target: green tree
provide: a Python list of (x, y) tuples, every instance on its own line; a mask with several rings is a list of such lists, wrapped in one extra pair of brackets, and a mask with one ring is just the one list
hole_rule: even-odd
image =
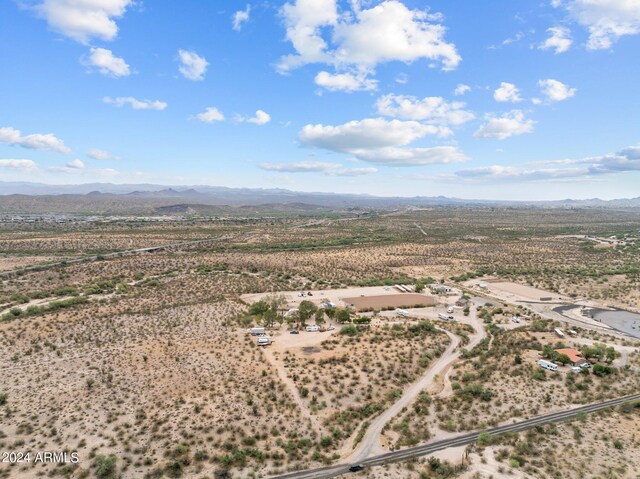
[(420, 280), (418, 280), (415, 285), (415, 290), (418, 294), (419, 293), (423, 292), (425, 288), (425, 284)]
[(272, 309), (268, 309), (263, 315), (263, 324), (268, 327), (271, 327), (276, 321), (279, 315)]
[(318, 309), (315, 313), (315, 321), (317, 325), (323, 325), (325, 322), (325, 313), (323, 309)]
[(603, 377), (612, 373), (613, 369), (609, 366), (599, 363), (598, 363), (593, 366), (593, 373), (599, 377)]
[(263, 315), (269, 310), (270, 306), (265, 300), (261, 300), (251, 305), (249, 309), (249, 314), (258, 316), (262, 316)]
[(277, 313), (279, 311), (285, 308), (288, 302), (286, 296), (283, 294), (272, 293), (274, 294), (267, 295), (263, 300), (269, 304), (270, 309)]
[(615, 359), (617, 355), (616, 350), (612, 347), (608, 347), (605, 352), (606, 361), (611, 364)]
[(345, 308), (342, 308), (336, 311), (336, 320), (340, 323), (350, 322), (351, 314), (349, 310)]
[(303, 300), (300, 304), (298, 308), (299, 318), (302, 324), (305, 324), (309, 320), (312, 315), (314, 315), (318, 308), (313, 302), (307, 300)]

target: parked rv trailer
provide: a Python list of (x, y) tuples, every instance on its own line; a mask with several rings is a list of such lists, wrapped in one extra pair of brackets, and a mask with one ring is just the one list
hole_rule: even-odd
[(271, 338), (268, 336), (259, 336), (257, 339), (257, 345), (260, 346), (266, 346), (270, 344), (271, 342)]
[(254, 336), (258, 336), (266, 334), (265, 333), (265, 328), (263, 327), (254, 327), (250, 329), (250, 334)]
[(320, 328), (316, 325), (308, 325), (310, 326), (306, 326), (306, 328), (305, 328), (307, 332), (318, 332)]
[(554, 330), (556, 334), (559, 338), (564, 338), (565, 336), (563, 331), (559, 328), (555, 328)]
[(557, 371), (558, 368), (556, 364), (552, 362), (544, 360), (545, 359), (540, 359), (539, 361), (538, 359), (538, 364), (541, 368), (546, 369), (552, 371)]
[(450, 318), (450, 316), (446, 314), (440, 313), (438, 315), (439, 320), (440, 319), (445, 320), (449, 320)]

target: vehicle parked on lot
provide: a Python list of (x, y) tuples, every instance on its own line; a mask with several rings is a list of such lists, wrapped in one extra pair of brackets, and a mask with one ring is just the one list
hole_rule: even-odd
[(257, 345), (260, 346), (266, 346), (270, 344), (271, 342), (271, 338), (268, 336), (259, 336), (257, 339)]
[(450, 316), (446, 314), (442, 313), (439, 313), (438, 316), (439, 319), (445, 320), (449, 320), (450, 318)]
[(250, 334), (254, 336), (258, 336), (266, 334), (265, 333), (265, 328), (263, 327), (252, 327), (250, 330)]
[(291, 334), (299, 334), (299, 331), (297, 329), (293, 329), (288, 332)]
[(318, 332), (320, 328), (316, 325), (308, 325), (310, 326), (306, 326), (305, 330), (308, 332)]
[(558, 368), (558, 366), (554, 363), (543, 359), (539, 359), (541, 360), (538, 360), (538, 364), (541, 368), (545, 369), (556, 372)]
[(352, 472), (358, 472), (363, 470), (364, 469), (364, 465), (360, 464), (356, 464), (358, 465), (353, 465), (349, 467), (349, 471)]

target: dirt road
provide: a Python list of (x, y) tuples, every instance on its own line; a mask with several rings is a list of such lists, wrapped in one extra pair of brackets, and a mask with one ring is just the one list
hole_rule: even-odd
[[(350, 463), (358, 463), (373, 455), (385, 452), (380, 443), (380, 436), (386, 424), (401, 412), (403, 408), (409, 406), (422, 391), (426, 389), (433, 383), (435, 378), (446, 372), (461, 354), (458, 350), (460, 343), (460, 338), (445, 330), (452, 343), (419, 380), (412, 384), (394, 404), (380, 415), (373, 419), (363, 438), (355, 450), (343, 456), (343, 460)], [(475, 332), (466, 348), (471, 349), (481, 342), (486, 335), (482, 324), (476, 316), (475, 308), (471, 308), (470, 316), (462, 322), (467, 322), (474, 327)], [(353, 436), (344, 448), (352, 448)], [(445, 391), (447, 388), (448, 377), (445, 376)]]

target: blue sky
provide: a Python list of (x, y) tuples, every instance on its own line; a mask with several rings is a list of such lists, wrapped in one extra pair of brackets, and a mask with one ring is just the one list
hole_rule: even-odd
[(237, 2), (97, 0), (24, 0), (0, 2), (0, 180), (54, 183), (112, 182), (117, 183), (201, 184), (396, 195), (443, 195), (470, 198), (514, 199), (605, 198), (640, 196), (640, 0), (443, 1), (378, 1), (292, 0), (288, 2)]

